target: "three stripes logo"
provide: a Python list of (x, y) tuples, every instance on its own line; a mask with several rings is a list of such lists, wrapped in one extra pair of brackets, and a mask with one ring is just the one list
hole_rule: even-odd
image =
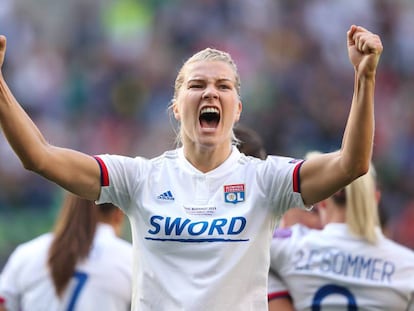
[(163, 193), (158, 196), (157, 195), (157, 199), (164, 200), (173, 201), (175, 200), (174, 196), (173, 196), (171, 191), (167, 191)]

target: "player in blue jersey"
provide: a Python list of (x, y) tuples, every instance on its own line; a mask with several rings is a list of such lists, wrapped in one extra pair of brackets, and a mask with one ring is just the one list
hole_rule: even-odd
[(132, 244), (118, 237), (121, 233), (124, 217), (123, 212), (112, 204), (108, 203), (97, 206), (92, 202), (67, 193), (65, 198), (53, 233), (47, 233), (18, 246), (9, 258), (0, 276), (0, 298), (6, 311), (65, 311), (88, 310), (113, 311), (130, 310), (132, 289)]
[[(134, 246), (139, 256), (134, 259), (136, 290), (133, 300), (133, 310), (267, 310), (267, 285), (270, 241), (278, 217), (290, 207), (310, 205), (327, 197), (367, 172), (372, 154), (374, 127), (374, 98), (376, 69), (383, 49), (379, 36), (359, 26), (352, 25), (347, 33), (348, 56), (355, 72), (355, 88), (342, 145), (340, 151), (325, 154), (305, 162), (287, 157), (269, 155), (265, 160), (244, 156), (234, 145), (233, 128), (241, 117), (240, 80), (236, 65), (228, 53), (209, 48), (196, 53), (185, 62), (176, 78), (171, 110), (180, 126), (179, 133), (180, 146), (153, 159), (105, 154), (93, 157), (74, 150), (54, 146), (47, 141), (11, 93), (2, 75), (0, 77), (0, 121), (3, 132), (25, 168), (39, 174), (78, 195), (101, 203), (110, 202), (122, 208), (130, 219)], [(7, 40), (3, 35), (0, 39), (0, 64), (3, 63)]]
[(369, 173), (359, 178), (327, 199), (320, 202), (318, 206), (321, 222), (325, 227), (321, 230), (311, 229), (299, 223), (291, 227), (276, 231), (271, 246), (271, 263), (269, 277), (269, 310), (305, 310), (414, 310), (414, 252), (394, 242), (383, 235), (379, 221), (378, 208), (379, 194), (376, 188), (374, 167)]

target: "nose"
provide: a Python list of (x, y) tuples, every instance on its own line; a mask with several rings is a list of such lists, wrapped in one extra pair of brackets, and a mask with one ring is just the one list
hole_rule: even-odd
[(215, 87), (211, 85), (210, 85), (206, 87), (202, 96), (204, 100), (205, 99), (218, 99), (219, 97), (218, 93)]

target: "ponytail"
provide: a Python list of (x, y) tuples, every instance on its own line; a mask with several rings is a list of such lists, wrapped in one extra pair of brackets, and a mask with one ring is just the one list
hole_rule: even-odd
[(368, 173), (360, 177), (345, 187), (346, 205), (346, 222), (351, 232), (365, 239), (372, 244), (376, 243), (377, 239), (376, 229), (379, 224), (378, 205), (376, 197), (376, 174), (375, 169), (371, 163)]
[(54, 238), (50, 247), (47, 261), (51, 276), (57, 294), (60, 298), (64, 291), (75, 271), (78, 261), (85, 259), (88, 255), (91, 248), (98, 221), (98, 212), (93, 202), (68, 193), (64, 200), (62, 208), (54, 229)]
[[(379, 218), (378, 203), (376, 193), (377, 188), (376, 181), (376, 173), (375, 168), (371, 162), (368, 173), (358, 178), (349, 184), (343, 189), (331, 196), (336, 205), (341, 207), (346, 208), (346, 223), (350, 231), (357, 236), (366, 240), (370, 243), (375, 244), (377, 240), (377, 234), (376, 229), (379, 225)], [(316, 155), (321, 154), (319, 151), (312, 151), (307, 153), (305, 158), (308, 159)]]

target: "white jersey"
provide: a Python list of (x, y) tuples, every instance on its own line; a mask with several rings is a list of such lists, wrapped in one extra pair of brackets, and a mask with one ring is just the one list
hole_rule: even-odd
[(83, 311), (87, 310), (114, 311), (130, 310), (132, 287), (132, 244), (115, 236), (113, 228), (106, 224), (99, 223), (94, 239), (92, 249), (87, 259), (77, 265), (75, 274), (65, 291), (61, 301), (57, 297), (47, 266), (47, 256), (53, 237), (51, 233), (44, 234), (28, 242), (21, 244), (10, 256), (2, 272), (0, 280), (0, 296), (5, 299), (7, 311)]
[(173, 311), (178, 310), (227, 310), (267, 310), (267, 282), (270, 243), (277, 217), (290, 207), (304, 205), (298, 189), (300, 162), (290, 158), (270, 156), (265, 160), (244, 156), (234, 146), (231, 155), (222, 165), (207, 173), (200, 172), (185, 159), (182, 148), (168, 152), (152, 160), (111, 155), (102, 155), (96, 158), (101, 166), (103, 184), (99, 203), (111, 202), (123, 208), (130, 219), (135, 249), (139, 255), (138, 282), (133, 303), (133, 310)]
[(322, 230), (309, 229), (301, 225), (294, 225), (291, 229), (277, 230), (271, 246), (271, 262), (269, 280), (269, 299), (288, 294), (292, 297), (296, 310), (376, 310), (399, 311), (414, 310), (414, 252), (384, 237), (378, 227), (377, 231), (379, 239), (377, 244), (373, 245), (356, 237), (349, 232), (346, 224), (330, 223)]

